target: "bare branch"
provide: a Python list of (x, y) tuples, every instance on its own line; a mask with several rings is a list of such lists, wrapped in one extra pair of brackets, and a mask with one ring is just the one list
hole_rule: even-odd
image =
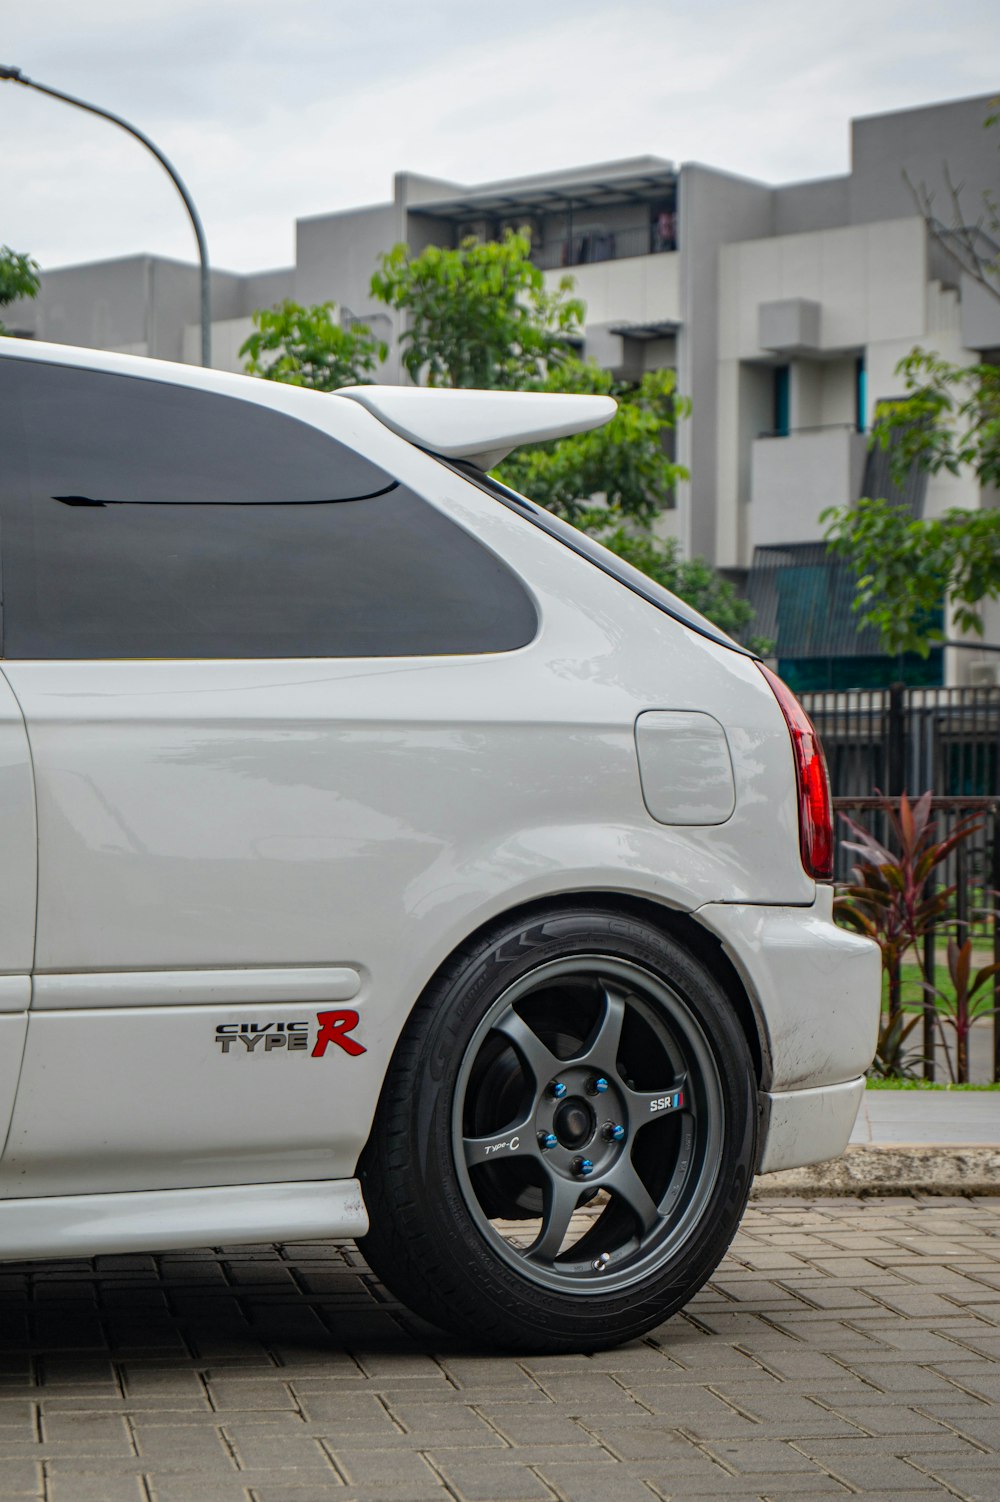
[[(944, 177), (951, 208), (952, 224), (947, 228), (934, 214), (934, 196), (924, 183), (915, 184), (904, 168), (902, 175), (919, 214), (933, 240), (959, 268), (994, 297), (1000, 300), (1000, 248), (996, 247), (984, 227), (986, 221), (994, 229), (997, 221), (989, 194), (983, 194), (984, 211), (974, 224), (967, 223), (961, 203), (961, 193), (966, 184), (954, 182), (948, 163), (944, 164)], [(997, 254), (991, 259), (985, 259), (976, 244), (980, 238), (985, 239)]]

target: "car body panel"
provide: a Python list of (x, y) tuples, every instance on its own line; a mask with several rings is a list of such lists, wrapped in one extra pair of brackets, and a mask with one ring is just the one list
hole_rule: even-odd
[(0, 1152), (6, 1138), (22, 1063), (26, 1035), (34, 951), (37, 880), (37, 844), (34, 789), (29, 745), (21, 711), (9, 686), (0, 673), (0, 847), (4, 853), (0, 869)]
[(837, 1084), (761, 1095), (761, 1131), (758, 1172), (764, 1174), (826, 1161), (841, 1154), (848, 1144), (865, 1091), (866, 1082), (864, 1076)]
[(697, 918), (720, 939), (742, 978), (759, 1016), (767, 1065), (764, 1085), (776, 1092), (837, 1085), (858, 1078), (870, 1064), (876, 1045), (881, 984), (880, 952), (870, 940), (832, 923), (832, 887), (820, 886), (815, 904), (808, 909), (735, 904), (710, 904), (698, 911)]
[(210, 970), (86, 972), (82, 974), (47, 974), (35, 976), (31, 992), (33, 1008), (38, 1011), (101, 1007), (244, 1004), (274, 1001), (319, 1006), (354, 1000), (363, 986), (363, 977), (355, 967), (328, 967), (243, 968)]
[[(0, 841), (4, 857), (0, 867), (0, 977), (30, 977), (34, 955), (37, 870), (37, 840), (31, 755), (22, 712), (9, 685), (0, 672)], [(26, 1003), (19, 985), (8, 983), (0, 985), (0, 1011), (21, 1010)]]
[[(94, 1192), (350, 1173), (369, 1131), (385, 1071), (407, 1015), (436, 969), (469, 934), (516, 905), (573, 891), (634, 893), (682, 910), (706, 899), (744, 901), (763, 885), (749, 842), (736, 826), (769, 806), (750, 800), (756, 766), (740, 756), (742, 810), (713, 829), (657, 825), (643, 804), (633, 733), (638, 688), (623, 681), (596, 701), (601, 718), (580, 720), (578, 682), (552, 665), (551, 646), (480, 660), (404, 663), (11, 663), (7, 669), (25, 706), (35, 756), (41, 837), (38, 946), (39, 1011), (29, 1027), (21, 1091), (0, 1176), (6, 1194), (68, 1193), (80, 1176)], [(212, 1046), (213, 1017), (155, 1006), (156, 984), (137, 992), (133, 1008), (106, 1008), (92, 972), (226, 968), (246, 968), (347, 966), (364, 970), (371, 1002), (364, 1061), (342, 1060), (336, 1090), (324, 1093), (317, 1077), (289, 1114), (259, 1112), (247, 1076)], [(770, 732), (772, 700), (750, 663), (739, 737), (756, 744)], [(88, 991), (94, 1011), (48, 1011), (47, 983)], [(297, 1059), (246, 1061), (260, 1072), (259, 1089), (282, 1089)], [(776, 860), (770, 872), (774, 896), (812, 896), (811, 883), (794, 867), (782, 882)], [(742, 698), (723, 664), (715, 668), (731, 702), (730, 725)], [(699, 643), (704, 685), (717, 646)], [(56, 1092), (59, 1125), (51, 1124), (46, 1101)], [(763, 757), (760, 776), (773, 775), (773, 757)], [(228, 1123), (252, 1120), (249, 1133)]]
[[(348, 1009), (275, 1001), (260, 1005), (96, 1008), (39, 1012), (31, 1016), (21, 1080), (0, 1173), (0, 1185), (8, 1198), (352, 1176), (385, 1070), (384, 1050), (367, 1048), (369, 1000), (363, 994), (351, 1003), (349, 1034), (360, 1052), (351, 1055), (335, 1043), (316, 1055), (320, 1017)], [(291, 1037), (307, 1046), (293, 1051), (287, 1046)]]
[[(2, 1163), (2, 1147), (6, 1141), (21, 1069), (27, 1033), (28, 1017), (27, 1009), (16, 1012), (0, 1013), (0, 1163)], [(0, 1234), (0, 1254), (2, 1254), (2, 1234)]]
[(0, 1212), (0, 1258), (77, 1257), (144, 1251), (163, 1251), (193, 1247), (360, 1237), (368, 1230), (368, 1219), (358, 1182), (353, 1179), (277, 1184), (254, 1183), (223, 1187), (110, 1194), (83, 1194), (7, 1201)]

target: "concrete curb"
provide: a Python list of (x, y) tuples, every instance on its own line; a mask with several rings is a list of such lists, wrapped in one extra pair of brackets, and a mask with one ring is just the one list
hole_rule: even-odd
[(750, 1199), (790, 1196), (881, 1196), (906, 1194), (1000, 1196), (1000, 1145), (900, 1146), (853, 1145), (849, 1146), (841, 1157), (825, 1163), (760, 1176), (755, 1180)]

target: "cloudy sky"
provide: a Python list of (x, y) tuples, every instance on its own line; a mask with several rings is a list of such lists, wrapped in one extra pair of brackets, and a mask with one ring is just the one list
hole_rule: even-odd
[[(214, 263), (240, 271), (291, 263), (295, 218), (388, 198), (394, 170), (408, 169), (467, 183), (646, 153), (705, 162), (776, 183), (847, 171), (850, 117), (957, 97), (1000, 92), (1000, 4), (993, 0), (844, 0), (825, 6), (802, 0), (590, 0), (378, 0), (37, 0), (17, 7), (8, 0), (0, 33), (0, 62), (123, 115), (146, 131), (174, 161), (199, 205)], [(193, 239), (173, 187), (143, 148), (108, 124), (10, 83), (0, 83), (0, 239), (52, 266), (143, 251), (193, 258)]]

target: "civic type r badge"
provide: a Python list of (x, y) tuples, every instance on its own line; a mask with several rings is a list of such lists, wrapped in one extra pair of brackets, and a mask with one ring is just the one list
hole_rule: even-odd
[(354, 1058), (368, 1051), (352, 1034), (359, 1022), (359, 1013), (351, 1008), (318, 1012), (314, 1019), (228, 1022), (216, 1025), (213, 1038), (223, 1054), (265, 1054), (280, 1050), (286, 1053), (302, 1052), (313, 1058), (323, 1058), (331, 1045)]

